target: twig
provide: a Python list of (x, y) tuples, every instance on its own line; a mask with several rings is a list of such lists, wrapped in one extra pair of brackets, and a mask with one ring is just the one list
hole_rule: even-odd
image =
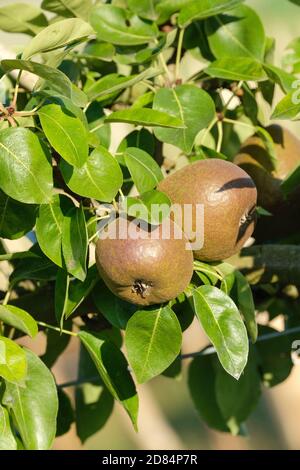
[[(261, 342), (266, 341), (280, 337), (282, 337), (290, 335), (294, 333), (300, 333), (300, 326), (298, 326), (283, 331), (281, 332), (277, 332), (267, 333), (262, 335), (257, 338), (257, 342)], [(216, 349), (212, 346), (210, 346), (200, 351), (184, 354), (183, 353), (180, 357), (182, 360), (196, 357), (209, 355), (214, 354), (216, 353)]]
[[(267, 333), (258, 337), (257, 342), (261, 342), (281, 337), (300, 332), (300, 325), (286, 330), (282, 332)], [(213, 346), (209, 346), (202, 350), (201, 351), (183, 354), (179, 356), (182, 360), (201, 356), (205, 356), (215, 354), (217, 350)], [(83, 378), (63, 383), (58, 385), (59, 388), (65, 388), (79, 385), (90, 382), (97, 382), (100, 378), (96, 376), (90, 376), (92, 377)]]

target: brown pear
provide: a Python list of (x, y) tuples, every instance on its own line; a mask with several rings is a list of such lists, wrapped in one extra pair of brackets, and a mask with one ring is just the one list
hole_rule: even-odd
[(273, 217), (263, 217), (259, 218), (254, 235), (258, 243), (268, 240), (278, 240), (292, 235), (299, 232), (300, 226), (299, 212), (300, 206), (299, 200), (300, 194), (300, 187), (294, 190), (286, 200), (280, 186), (281, 182), (300, 165), (300, 140), (295, 137), (290, 131), (278, 125), (272, 125), (266, 128), (274, 140), (275, 151), (278, 163), (274, 165), (263, 140), (257, 135), (252, 136), (245, 141), (241, 147), (239, 154), (235, 157), (234, 162), (242, 168), (251, 176), (255, 183), (258, 191), (258, 205), (272, 213)]
[[(174, 204), (179, 205), (183, 211), (184, 217), (180, 220), (176, 211), (174, 211), (173, 219), (182, 227), (194, 247), (199, 237), (199, 217), (197, 213), (196, 205), (203, 205), (204, 212), (203, 231), (203, 248), (193, 248), (195, 258), (205, 261), (216, 261), (228, 258), (240, 250), (254, 230), (257, 193), (254, 183), (245, 171), (232, 163), (219, 159), (206, 159), (191, 164), (170, 175), (158, 184), (158, 189), (166, 193)], [(186, 216), (185, 204), (192, 208), (191, 215)], [(185, 228), (190, 224), (191, 230)], [(191, 220), (187, 220), (188, 216)]]
[(300, 164), (300, 141), (288, 130), (278, 125), (272, 125), (266, 128), (274, 141), (277, 164), (275, 165), (262, 138), (257, 135), (253, 135), (243, 143), (239, 152), (234, 159), (234, 163), (244, 169), (251, 177), (255, 183), (258, 191), (258, 205), (272, 212), (284, 200), (280, 185), (283, 180)]
[(137, 305), (147, 306), (153, 304), (158, 304), (169, 301), (183, 292), (190, 282), (193, 272), (193, 255), (188, 241), (180, 228), (169, 219), (165, 219), (161, 225), (152, 227), (146, 224), (140, 225), (134, 221), (118, 218), (112, 222), (101, 234), (96, 247), (96, 261), (99, 272), (107, 286), (113, 293), (122, 299)]

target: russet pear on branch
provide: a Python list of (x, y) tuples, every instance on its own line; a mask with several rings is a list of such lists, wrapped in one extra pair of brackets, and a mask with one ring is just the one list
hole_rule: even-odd
[(272, 125), (266, 128), (266, 129), (273, 139), (274, 143), (277, 162), (273, 162), (265, 143), (259, 135), (254, 135), (250, 137), (243, 143), (239, 152), (234, 159), (234, 163), (247, 172), (251, 177), (255, 183), (258, 191), (258, 205), (272, 212), (273, 209), (283, 202), (283, 194), (280, 188), (281, 183), (300, 163), (300, 141), (288, 130), (278, 125)]
[(100, 234), (96, 247), (96, 262), (100, 274), (109, 289), (120, 298), (131, 303), (144, 306), (166, 302), (181, 294), (191, 281), (193, 271), (193, 254), (188, 241), (180, 228), (171, 219), (165, 219), (159, 226), (151, 226), (119, 218), (111, 222)]
[[(191, 164), (166, 177), (158, 186), (159, 190), (167, 194), (173, 204), (181, 206), (184, 216), (179, 220), (175, 210), (173, 216), (176, 223), (180, 224), (191, 242), (195, 242), (195, 237), (199, 239), (199, 223), (196, 205), (203, 205), (204, 212), (203, 229), (203, 247), (194, 249), (194, 255), (197, 259), (205, 261), (217, 261), (225, 259), (238, 252), (252, 234), (255, 224), (257, 193), (254, 183), (246, 172), (233, 163), (218, 159), (205, 159)], [(192, 209), (191, 214), (186, 216), (184, 205), (189, 205)], [(190, 224), (191, 230), (185, 229)], [(186, 221), (188, 216), (190, 220)]]
[(256, 135), (251, 136), (243, 143), (239, 152), (235, 157), (234, 162), (247, 172), (255, 182), (258, 193), (258, 205), (269, 211), (273, 217), (263, 217), (259, 219), (255, 232), (255, 237), (258, 242), (263, 242), (267, 240), (276, 240), (293, 234), (298, 232), (300, 228), (299, 209), (300, 211), (300, 186), (295, 189), (286, 199), (280, 186), (282, 181), (300, 165), (300, 140), (295, 137), (290, 131), (278, 125), (272, 125), (266, 128), (273, 139), (277, 161), (273, 162), (265, 143), (260, 136)]

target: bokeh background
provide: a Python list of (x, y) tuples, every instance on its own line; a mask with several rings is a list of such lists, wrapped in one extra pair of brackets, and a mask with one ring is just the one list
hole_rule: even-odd
[[(76, 434), (74, 424), (66, 435), (56, 439), (53, 449), (92, 449), (96, 450), (105, 449), (284, 449), (300, 449), (300, 433), (299, 429), (300, 415), (300, 365), (295, 366), (288, 380), (272, 389), (264, 391), (258, 407), (247, 422), (248, 435), (244, 437), (235, 437), (210, 430), (201, 420), (194, 409), (187, 387), (186, 378), (188, 361), (184, 361), (181, 380), (171, 380), (165, 377), (158, 377), (147, 384), (139, 387), (140, 403), (139, 433), (134, 432), (124, 411), (116, 404), (113, 413), (104, 428), (89, 439), (82, 445)], [(300, 34), (300, 8), (285, 0), (247, 0), (247, 4), (253, 7), (262, 18), (267, 34), (276, 38), (276, 65), (280, 65), (281, 58), (288, 43)], [(55, 365), (53, 371), (59, 384), (76, 379), (78, 356), (78, 341), (72, 338), (68, 348)], [(183, 353), (199, 350), (209, 342), (196, 321), (184, 334)], [(0, 32), (0, 48), (8, 48), (13, 51), (24, 45), (28, 37)], [(12, 242), (5, 241), (7, 248), (12, 251), (25, 250), (31, 243), (26, 238)], [(25, 343), (37, 353), (42, 354), (45, 349), (44, 335), (40, 334), (35, 340)], [(5, 287), (7, 276), (7, 266), (1, 262), (0, 279), (0, 288)], [(126, 130), (117, 126), (113, 133), (116, 145)], [(287, 123), (288, 127), (296, 134), (300, 134), (300, 123)], [(74, 400), (74, 387), (67, 387), (64, 391)], [(272, 326), (280, 330), (283, 326), (279, 317)], [(0, 0), (0, 5), (14, 3), (14, 0)], [(39, 0), (26, 0), (27, 3), (40, 4)]]

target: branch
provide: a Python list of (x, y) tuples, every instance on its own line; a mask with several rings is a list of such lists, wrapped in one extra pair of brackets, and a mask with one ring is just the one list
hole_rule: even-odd
[[(269, 333), (262, 335), (258, 337), (257, 342), (262, 342), (281, 337), (288, 336), (292, 334), (300, 332), (300, 325), (286, 330), (281, 332), (277, 332)], [(63, 383), (58, 385), (58, 389), (59, 388), (75, 387), (82, 384), (90, 382), (95, 383), (100, 382), (99, 376), (89, 376), (91, 377), (82, 378), (75, 380)], [(200, 351), (184, 354), (180, 355), (180, 359), (184, 360), (186, 359), (214, 354), (216, 353), (216, 349), (212, 346), (209, 346)]]

